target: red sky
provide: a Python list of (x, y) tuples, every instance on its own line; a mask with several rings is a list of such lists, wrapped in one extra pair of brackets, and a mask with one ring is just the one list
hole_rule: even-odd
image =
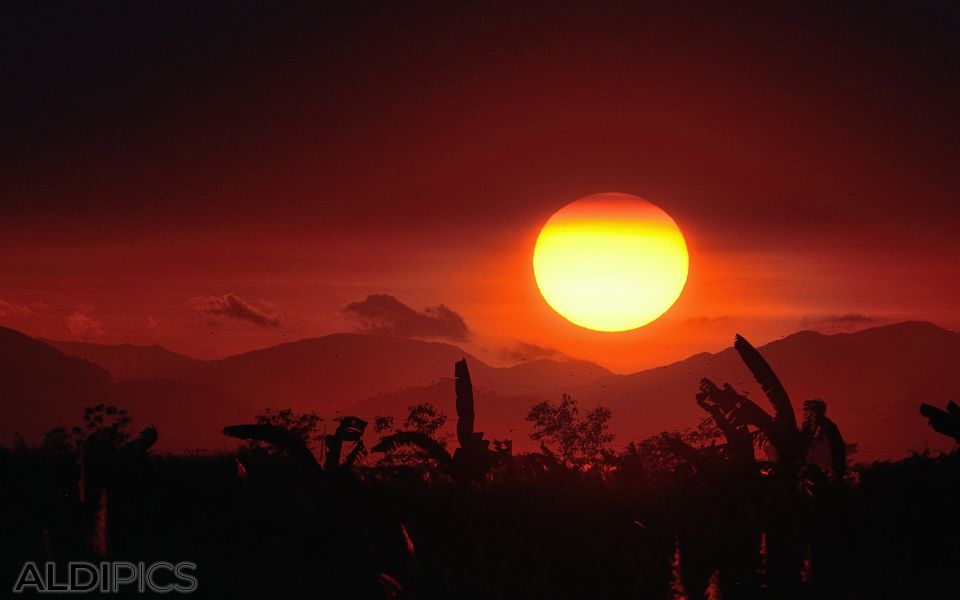
[[(533, 344), (626, 372), (725, 347), (737, 331), (759, 344), (805, 327), (837, 332), (892, 320), (921, 319), (960, 328), (957, 143), (958, 133), (957, 13), (948, 4), (789, 7), (766, 3), (719, 7), (693, 3), (646, 9), (629, 3), (483, 3), (478, 5), (388, 2), (375, 6), (333, 2), (326, 6), (262, 13), (242, 3), (223, 7), (121, 6), (107, 15), (43, 13), (10, 14), (4, 43), (15, 57), (3, 111), (9, 121), (0, 166), (4, 190), (0, 230), (0, 324), (49, 338), (160, 344), (204, 359), (358, 326), (342, 308), (371, 294), (390, 294), (417, 311), (442, 304), (463, 317), (470, 334), (456, 342), (497, 363)], [(550, 311), (535, 289), (530, 258), (537, 230), (554, 210), (579, 197), (607, 190), (644, 196), (667, 211), (684, 231), (690, 248), (690, 280), (678, 303), (659, 321), (633, 332), (614, 334), (581, 330)]]

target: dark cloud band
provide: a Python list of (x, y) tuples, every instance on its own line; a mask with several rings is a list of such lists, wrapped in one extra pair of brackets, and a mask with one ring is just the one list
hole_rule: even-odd
[(190, 300), (189, 305), (196, 310), (205, 314), (245, 321), (261, 327), (278, 328), (281, 324), (281, 315), (258, 307), (233, 294), (226, 294), (222, 296), (214, 296), (200, 297)]
[(344, 313), (358, 323), (358, 329), (363, 332), (406, 337), (430, 337), (461, 341), (468, 340), (470, 333), (463, 318), (456, 312), (441, 304), (435, 307), (427, 307), (421, 312), (414, 310), (393, 296), (386, 294), (373, 294), (362, 300), (348, 304), (343, 309)]

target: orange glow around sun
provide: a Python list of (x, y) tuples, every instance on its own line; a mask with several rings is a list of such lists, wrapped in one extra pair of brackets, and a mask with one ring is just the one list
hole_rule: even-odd
[(672, 218), (652, 203), (635, 196), (619, 193), (603, 193), (582, 198), (558, 210), (542, 228), (534, 248), (533, 263), (537, 285), (546, 302), (558, 313), (576, 325), (599, 331), (624, 331), (638, 328), (655, 320), (668, 310), (678, 298), (687, 280), (689, 259), (684, 237)]

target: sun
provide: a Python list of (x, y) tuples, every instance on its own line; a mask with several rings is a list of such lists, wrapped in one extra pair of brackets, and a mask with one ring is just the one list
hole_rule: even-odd
[(553, 215), (540, 231), (533, 254), (533, 267), (537, 285), (546, 302), (558, 313), (576, 325), (598, 331), (625, 331), (643, 326), (657, 319), (676, 302), (687, 280), (689, 261), (686, 243), (680, 229), (668, 214), (650, 202), (632, 195), (620, 193), (603, 193), (589, 196), (568, 204)]

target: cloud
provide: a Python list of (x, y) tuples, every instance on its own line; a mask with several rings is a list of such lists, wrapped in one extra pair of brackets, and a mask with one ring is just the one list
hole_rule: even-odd
[(342, 309), (345, 314), (357, 322), (359, 331), (370, 333), (409, 337), (430, 337), (464, 341), (469, 338), (470, 333), (462, 317), (457, 313), (442, 304), (435, 307), (427, 307), (421, 313), (406, 305), (393, 296), (386, 294), (368, 295), (366, 299), (348, 304)]
[(683, 323), (686, 325), (701, 327), (728, 327), (733, 325), (736, 321), (732, 316), (726, 315), (720, 315), (718, 316), (701, 316), (688, 319)]
[(104, 333), (104, 328), (103, 324), (81, 311), (74, 311), (66, 319), (68, 329), (73, 336), (88, 340), (95, 339), (101, 337)]
[(833, 315), (806, 316), (801, 319), (801, 328), (810, 329), (824, 333), (833, 333), (852, 332), (878, 325), (889, 321), (889, 319), (867, 315), (862, 313), (845, 313), (847, 314)]
[(27, 307), (0, 299), (0, 317), (22, 316), (23, 315), (30, 314), (32, 311)]
[(272, 328), (280, 328), (282, 314), (258, 307), (243, 299), (233, 294), (226, 294), (221, 296), (210, 296), (194, 298), (187, 302), (191, 308), (203, 314), (245, 321), (261, 327)]
[(497, 356), (502, 359), (508, 362), (519, 362), (543, 359), (551, 359), (558, 360), (569, 359), (570, 357), (561, 351), (554, 348), (541, 346), (527, 342), (518, 341), (511, 345), (497, 350)]

